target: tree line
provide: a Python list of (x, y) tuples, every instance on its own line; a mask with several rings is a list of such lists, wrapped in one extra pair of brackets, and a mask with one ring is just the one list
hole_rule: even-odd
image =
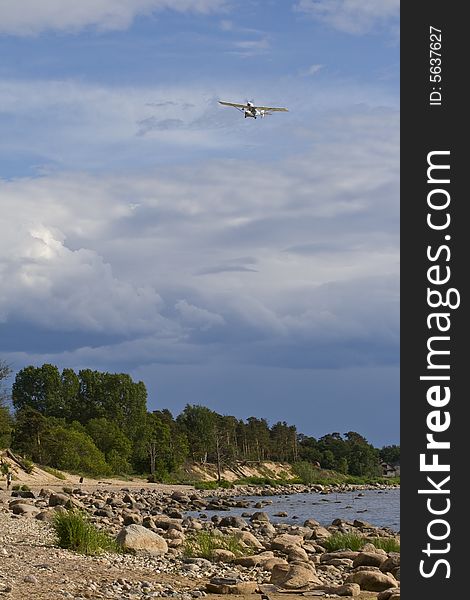
[(72, 369), (60, 370), (52, 364), (44, 364), (40, 367), (28, 366), (18, 372), (11, 390), (12, 415), (8, 407), (8, 396), (4, 384), (12, 370), (0, 360), (0, 448), (10, 447), (22, 456), (41, 465), (62, 470), (99, 475), (149, 473), (158, 481), (177, 471), (187, 462), (215, 463), (219, 470), (235, 461), (264, 461), (269, 460), (293, 463), (305, 461), (347, 474), (362, 476), (381, 475), (380, 462), (399, 463), (399, 446), (388, 446), (381, 449), (374, 448), (365, 438), (356, 432), (332, 433), (317, 439), (298, 432), (295, 426), (282, 421), (270, 425), (265, 418), (250, 417), (245, 420), (229, 415), (222, 415), (204, 406), (188, 404), (176, 418), (168, 409), (149, 411), (147, 407), (147, 391), (143, 382), (136, 382), (127, 374), (108, 373), (86, 369), (76, 372)]

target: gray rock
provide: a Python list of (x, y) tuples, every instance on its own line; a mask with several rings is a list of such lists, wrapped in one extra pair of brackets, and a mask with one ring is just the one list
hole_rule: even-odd
[(116, 537), (117, 542), (124, 550), (145, 551), (151, 554), (159, 556), (166, 554), (168, 551), (168, 545), (165, 539), (159, 535), (140, 525), (134, 524), (123, 527)]

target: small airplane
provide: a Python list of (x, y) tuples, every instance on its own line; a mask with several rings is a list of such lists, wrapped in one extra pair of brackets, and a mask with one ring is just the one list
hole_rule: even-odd
[(245, 118), (250, 117), (256, 119), (258, 116), (262, 118), (275, 112), (287, 112), (289, 109), (282, 107), (275, 107), (257, 106), (248, 100), (245, 104), (228, 102), (218, 100), (221, 105), (234, 107), (244, 113)]

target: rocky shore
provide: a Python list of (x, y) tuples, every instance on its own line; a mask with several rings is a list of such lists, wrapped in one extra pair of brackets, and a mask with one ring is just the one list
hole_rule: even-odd
[[(358, 534), (367, 538), (398, 538), (398, 534), (386, 528), (380, 528), (358, 519), (351, 521), (336, 519), (327, 527), (323, 527), (313, 517), (295, 525), (282, 522), (272, 523), (263, 508), (270, 502), (269, 495), (307, 492), (325, 494), (334, 490), (319, 487), (298, 485), (284, 488), (247, 487), (235, 490), (197, 491), (192, 488), (164, 491), (153, 488), (87, 489), (78, 487), (50, 490), (0, 492), (0, 596), (13, 600), (66, 598), (75, 600), (106, 598), (124, 600), (138, 600), (167, 597), (188, 600), (214, 594), (260, 594), (269, 600), (281, 595), (302, 594), (323, 597), (352, 596), (382, 600), (399, 599), (400, 555), (382, 550), (368, 542), (360, 551), (340, 550), (329, 553), (323, 544), (334, 533)], [(58, 548), (51, 522), (55, 514), (77, 507), (87, 513), (94, 524), (114, 536), (127, 553), (88, 557)], [(216, 548), (208, 558), (187, 555), (187, 544), (203, 532), (237, 540), (238, 553)], [(234, 507), (246, 509), (242, 516), (223, 515)], [(366, 486), (342, 486), (341, 491), (366, 489)], [(203, 511), (218, 511), (210, 519)], [(199, 518), (187, 515), (198, 510)], [(248, 500), (238, 498), (246, 495), (255, 496)]]

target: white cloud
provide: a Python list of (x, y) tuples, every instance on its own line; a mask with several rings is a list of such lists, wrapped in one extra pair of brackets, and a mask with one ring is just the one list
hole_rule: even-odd
[[(398, 114), (392, 110), (362, 110), (331, 116), (311, 131), (310, 148), (302, 154), (260, 165), (244, 159), (208, 160), (196, 166), (169, 166), (137, 173), (57, 174), (0, 182), (0, 201), (3, 221), (0, 234), (1, 316), (6, 322), (24, 322), (65, 331), (117, 333), (135, 338), (103, 349), (104, 355), (117, 360), (167, 361), (194, 360), (194, 355), (228, 357), (241, 361), (328, 361), (334, 362), (334, 348), (343, 349), (342, 361), (388, 361), (397, 342), (398, 220)], [(91, 350), (77, 350), (76, 359), (94, 356)]]
[(156, 11), (167, 9), (182, 12), (207, 13), (221, 10), (225, 6), (226, 0), (68, 0), (0, 0), (0, 33), (18, 35), (33, 35), (49, 30), (76, 32), (87, 27), (95, 27), (101, 30), (118, 30), (125, 29), (130, 26), (135, 17), (149, 15)]
[(325, 65), (319, 64), (313, 64), (305, 69), (301, 70), (301, 75), (308, 76), (312, 76), (319, 72), (324, 66)]
[[(257, 160), (259, 147), (265, 160), (269, 153), (299, 152), (299, 137), (309, 131), (305, 123), (325, 118), (320, 112), (337, 110), (343, 107), (346, 97), (348, 110), (360, 102), (378, 106), (392, 106), (395, 100), (374, 86), (356, 86), (344, 81), (331, 83), (312, 92), (310, 79), (306, 77), (298, 88), (279, 91), (279, 81), (250, 84), (250, 97), (262, 102), (289, 106), (291, 113), (273, 116), (258, 123), (248, 123), (234, 110), (219, 106), (216, 98), (240, 100), (240, 89), (246, 90), (246, 84), (220, 82), (219, 90), (211, 91), (201, 82), (199, 86), (179, 85), (164, 87), (108, 87), (71, 81), (28, 81), (0, 80), (0, 128), (2, 132), (0, 160), (33, 156), (31, 162), (40, 167), (95, 170), (118, 168), (147, 167), (163, 160), (172, 163), (194, 158), (196, 148), (200, 152), (213, 153), (219, 149), (223, 156), (237, 148), (244, 155), (250, 153)], [(282, 135), (283, 145), (277, 142)]]
[(363, 34), (372, 31), (376, 28), (388, 23), (395, 24), (399, 14), (400, 0), (299, 0), (295, 6), (297, 10), (304, 13), (341, 31), (353, 34)]

